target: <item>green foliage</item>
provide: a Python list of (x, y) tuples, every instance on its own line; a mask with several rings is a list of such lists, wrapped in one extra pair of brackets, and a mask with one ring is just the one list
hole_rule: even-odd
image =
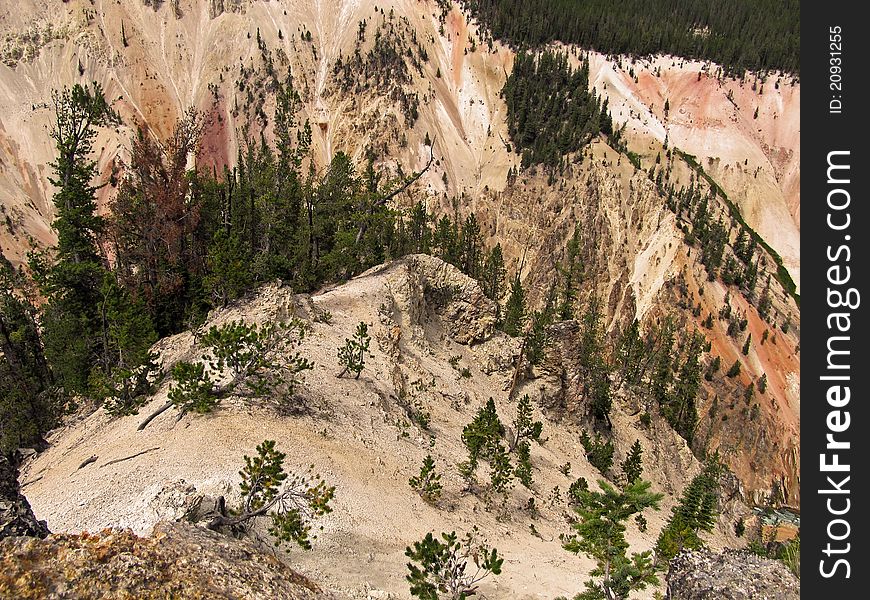
[(584, 389), (590, 404), (592, 415), (595, 419), (602, 421), (608, 421), (612, 403), (610, 376), (610, 366), (606, 354), (606, 347), (602, 321), (602, 313), (599, 299), (594, 295), (590, 300), (581, 322), (582, 328), (579, 349), (579, 361), (586, 378)]
[(738, 358), (729, 369), (726, 375), (730, 378), (733, 378), (739, 375), (741, 370), (741, 366)]
[(53, 378), (45, 357), (38, 330), (35, 307), (24, 294), (21, 288), (23, 281), (0, 254), (0, 454), (8, 454), (20, 447), (41, 447), (45, 444), (44, 435), (58, 424), (66, 404), (65, 396), (53, 384)]
[(475, 469), (480, 458), (489, 458), (491, 450), (497, 446), (504, 432), (504, 428), (497, 414), (494, 401), (491, 397), (477, 413), (472, 421), (463, 429), (462, 440), (469, 454), (468, 465), (472, 473)]
[(596, 560), (597, 566), (590, 574), (592, 578), (586, 582), (586, 591), (577, 596), (586, 600), (595, 598), (608, 599), (626, 599), (631, 592), (659, 583), (652, 565), (651, 552), (634, 553), (631, 557), (626, 556), (628, 545), (625, 539), (625, 520), (649, 507), (657, 509), (662, 495), (649, 492), (650, 482), (638, 480), (619, 491), (603, 480), (598, 480), (601, 493), (589, 490), (580, 491), (574, 508), (579, 518), (572, 526), (577, 533), (562, 538), (564, 548), (573, 553), (583, 552)]
[(213, 382), (206, 372), (205, 364), (182, 361), (174, 365), (171, 373), (174, 381), (168, 392), (168, 399), (183, 412), (207, 413), (214, 409), (220, 401)]
[(424, 459), (421, 469), (420, 474), (409, 479), (409, 485), (413, 489), (428, 503), (434, 503), (439, 499), (442, 491), (442, 487), (440, 481), (441, 475), (436, 472), (434, 460), (431, 455), (427, 455)]
[(127, 291), (119, 286), (113, 277), (107, 273), (100, 290), (99, 313), (105, 324), (103, 330), (102, 351), (99, 362), (101, 368), (93, 370), (90, 375), (89, 386), (91, 395), (103, 402), (103, 406), (108, 413), (116, 416), (134, 414), (144, 404), (152, 390), (152, 381), (158, 369), (156, 363), (157, 355), (149, 350), (157, 336), (145, 307), (141, 301), (131, 297)]
[(631, 484), (638, 480), (642, 474), (643, 470), (642, 463), (642, 448), (638, 439), (632, 446), (628, 455), (625, 460), (621, 465), (622, 471), (626, 479), (627, 483)]
[(608, 440), (603, 440), (596, 434), (594, 439), (590, 438), (586, 432), (582, 432), (580, 440), (586, 452), (586, 456), (590, 463), (599, 470), (602, 474), (606, 474), (613, 464), (614, 447), (612, 441)]
[(338, 349), (338, 355), (339, 363), (342, 367), (339, 377), (343, 376), (346, 373), (350, 372), (355, 374), (355, 379), (358, 379), (365, 365), (365, 356), (368, 350), (371, 339), (368, 333), (368, 325), (361, 321), (357, 326), (354, 336), (350, 339), (346, 338), (344, 347)]
[(406, 577), (410, 585), (411, 595), (422, 600), (438, 600), (442, 598), (450, 600), (464, 600), (477, 594), (479, 582), (490, 575), (500, 575), (504, 559), (499, 557), (497, 550), (478, 540), (478, 533), (476, 529), (459, 541), (455, 532), (441, 534), (441, 539), (436, 538), (430, 531), (424, 539), (406, 548), (405, 554), (412, 561), (407, 564), (409, 573)]
[[(205, 349), (202, 363), (179, 362), (173, 369), (174, 385), (170, 388), (169, 399), (183, 411), (208, 412), (214, 408), (221, 398), (234, 394), (250, 398), (277, 400), (280, 405), (287, 405), (301, 381), (301, 374), (314, 366), (296, 350), (306, 331), (306, 326), (296, 318), (286, 323), (267, 322), (260, 326), (233, 320), (219, 327), (213, 325), (202, 337), (201, 342)], [(228, 379), (223, 385), (217, 385), (214, 381)]]
[[(493, 490), (497, 493), (502, 494), (507, 492), (513, 486), (514, 470), (512, 466), (506, 448), (498, 441), (490, 443), (487, 452), (490, 468), (490, 480)], [(520, 469), (522, 475), (527, 476), (529, 483), (531, 479), (531, 467), (527, 459), (525, 465), (520, 465), (520, 467), (528, 467), (528, 473), (523, 473), (524, 468)]]
[(510, 136), (522, 156), (522, 167), (528, 167), (533, 164), (545, 164), (551, 172), (564, 166), (563, 155), (582, 149), (594, 136), (602, 132), (609, 135), (613, 131), (611, 118), (607, 109), (607, 101), (602, 102), (589, 87), (589, 66), (584, 60), (578, 69), (570, 66), (567, 53), (546, 50), (539, 53), (518, 52), (513, 69), (501, 91), (507, 107), (507, 123)]
[(742, 348), (742, 354), (747, 356), (751, 347), (751, 341), (752, 337), (751, 334), (749, 334)]
[(485, 295), (492, 300), (499, 302), (502, 296), (506, 271), (504, 261), (501, 245), (497, 243), (487, 254), (480, 279), (482, 289)]
[(746, 530), (745, 520), (741, 517), (735, 522), (734, 527), (734, 533), (738, 538), (743, 536)]
[(504, 320), (502, 324), (502, 330), (507, 334), (514, 337), (521, 335), (526, 316), (526, 312), (525, 293), (520, 280), (519, 271), (514, 278), (511, 288), (510, 294), (505, 307), (505, 313)]
[(588, 491), (588, 482), (584, 477), (580, 477), (570, 484), (568, 491), (568, 500), (569, 504), (574, 505), (580, 502), (582, 498), (582, 492)]
[(296, 388), (301, 382), (300, 374), (314, 366), (295, 349), (304, 338), (307, 328), (301, 321), (294, 319), (285, 323), (267, 322), (259, 326), (238, 321), (231, 321), (219, 327), (212, 326), (201, 339), (208, 353), (205, 357), (211, 370), (217, 373), (228, 372), (232, 379), (219, 390), (222, 395), (235, 394), (256, 398), (265, 398), (280, 392), (287, 398), (292, 397)]
[(758, 382), (758, 391), (762, 394), (766, 393), (768, 383), (766, 373), (761, 376)]
[(675, 431), (691, 444), (698, 419), (696, 404), (696, 399), (700, 386), (701, 373), (700, 358), (704, 345), (704, 337), (696, 331), (689, 338), (682, 353), (683, 359), (679, 372), (679, 376), (674, 381), (670, 391), (660, 398), (663, 414)]
[(719, 481), (724, 468), (717, 454), (708, 459), (701, 473), (692, 479), (681, 495), (680, 502), (672, 511), (672, 516), (660, 534), (656, 544), (656, 552), (657, 560), (665, 564), (683, 549), (697, 549), (703, 547), (703, 542), (698, 535), (700, 531), (712, 531), (716, 521), (719, 495)]
[(517, 463), (514, 471), (514, 475), (526, 488), (531, 488), (533, 482), (531, 458), (530, 453), (531, 448), (529, 443), (524, 441), (516, 447)]
[(718, 355), (712, 359), (705, 372), (705, 380), (712, 381), (715, 374), (720, 370), (721, 366), (721, 359)]
[(50, 252), (31, 254), (30, 267), (46, 301), (41, 322), (45, 357), (56, 380), (66, 393), (88, 395), (107, 401), (106, 406), (113, 413), (125, 414), (136, 411), (140, 398), (148, 391), (148, 376), (153, 369), (153, 360), (148, 348), (155, 338), (153, 328), (141, 305), (124, 293), (109, 271), (97, 242), (105, 234), (106, 222), (97, 212), (96, 189), (91, 183), (97, 173), (96, 164), (91, 158), (96, 128), (117, 124), (118, 117), (108, 104), (99, 85), (94, 83), (90, 86), (75, 85), (53, 94), (55, 121), (50, 132), (57, 152), (50, 181), (57, 189), (53, 198), (57, 216), (52, 225), (58, 236), (57, 246)]
[(641, 414), (640, 419), (641, 424), (646, 427), (650, 427), (651, 423), (651, 414), (647, 411), (645, 411), (645, 412)]
[(289, 478), (283, 466), (286, 455), (276, 450), (274, 441), (266, 440), (256, 447), (257, 457), (244, 456), (245, 466), (240, 472), (242, 501), (238, 516), (231, 520), (231, 525), (249, 528), (257, 518), (268, 516), (271, 520), (268, 531), (278, 542), (295, 543), (308, 550), (316, 536), (311, 533), (313, 520), (333, 511), (329, 504), (334, 496), (335, 488), (327, 485), (318, 474), (313, 473), (313, 467), (309, 468), (305, 475), (295, 475)]
[(227, 302), (240, 298), (253, 284), (253, 274), (250, 269), (252, 258), (245, 243), (238, 236), (230, 234), (223, 230), (218, 230), (214, 235), (207, 255), (208, 273), (203, 280), (203, 286), (206, 292), (210, 295), (212, 303), (217, 306), (226, 306)]
[[(546, 44), (556, 40), (612, 55), (648, 56), (658, 54), (670, 54), (711, 61), (724, 65), (729, 72), (741, 75), (743, 70), (781, 70), (798, 73), (800, 68), (800, 5), (793, 0), (784, 3), (771, 0), (739, 0), (724, 7), (710, 0), (691, 0), (677, 4), (669, 0), (610, 2), (606, 0), (593, 0), (580, 3), (569, 0), (472, 0), (468, 3), (472, 13), (491, 35), (516, 47), (533, 47)], [(764, 19), (757, 19), (758, 14), (766, 15)]]
[(648, 523), (645, 517), (641, 514), (637, 514), (635, 517), (635, 521), (640, 532), (646, 532), (648, 527)]
[(511, 449), (515, 448), (524, 441), (540, 441), (543, 425), (541, 421), (534, 421), (531, 400), (528, 394), (524, 394), (518, 401), (517, 408), (517, 414), (513, 424), (513, 431), (514, 435), (511, 441)]
[(584, 266), (581, 254), (581, 230), (579, 224), (575, 226), (574, 232), (566, 247), (566, 255), (564, 263), (558, 266), (561, 279), (561, 289), (560, 298), (557, 310), (559, 317), (563, 320), (573, 319), (574, 313), (573, 305), (576, 299), (577, 289), (584, 279)]

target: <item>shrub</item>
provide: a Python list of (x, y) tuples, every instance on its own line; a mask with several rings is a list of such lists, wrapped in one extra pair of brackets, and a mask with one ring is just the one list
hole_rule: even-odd
[(581, 443), (586, 451), (587, 460), (604, 475), (610, 469), (613, 463), (614, 447), (612, 441), (603, 440), (596, 434), (594, 441), (584, 432), (581, 436)]
[(409, 485), (428, 503), (434, 503), (439, 499), (442, 491), (442, 487), (440, 483), (441, 475), (435, 472), (435, 467), (434, 460), (431, 455), (427, 455), (424, 459), (419, 476), (409, 478)]
[[(227, 515), (223, 510), (209, 523), (209, 528), (219, 530), (227, 528), (236, 533), (248, 532), (257, 519), (268, 517), (271, 521), (268, 531), (279, 542), (294, 542), (304, 549), (309, 549), (316, 536), (311, 534), (313, 520), (332, 511), (329, 504), (334, 495), (335, 488), (326, 485), (319, 475), (313, 472), (313, 466), (303, 475), (288, 476), (283, 467), (285, 454), (275, 450), (275, 441), (266, 440), (256, 447), (257, 457), (244, 456), (245, 466), (240, 472), (242, 479), (240, 486), (242, 500), (239, 509)], [(223, 506), (222, 497), (217, 506)]]
[(201, 363), (192, 363), (182, 361), (173, 366), (172, 373), (174, 384), (169, 388), (168, 398), (170, 402), (184, 412), (206, 413), (211, 411), (219, 401), (212, 382), (205, 372), (205, 366)]
[(354, 334), (353, 338), (345, 340), (345, 346), (339, 348), (338, 353), (339, 364), (343, 367), (338, 376), (341, 377), (350, 372), (355, 374), (354, 378), (358, 379), (365, 365), (365, 355), (368, 351), (369, 345), (371, 340), (368, 331), (368, 327), (366, 323), (360, 321)]
[(405, 554), (412, 561), (407, 564), (410, 573), (405, 577), (410, 584), (410, 594), (422, 600), (437, 600), (442, 597), (451, 600), (463, 600), (476, 595), (479, 582), (490, 575), (500, 575), (503, 563), (496, 549), (478, 541), (478, 533), (476, 528), (459, 541), (455, 532), (441, 534), (441, 540), (437, 539), (430, 531), (421, 542), (414, 542), (413, 547), (407, 547)]
[[(312, 363), (294, 351), (304, 336), (306, 329), (300, 321), (295, 319), (288, 323), (267, 323), (259, 327), (242, 322), (233, 321), (220, 327), (211, 327), (201, 340), (207, 351), (202, 355), (207, 364), (183, 362), (176, 364), (172, 371), (174, 383), (169, 392), (169, 400), (183, 411), (208, 412), (224, 397), (233, 394), (255, 398), (277, 397), (282, 404), (290, 398), (301, 381), (301, 373), (313, 367)], [(229, 377), (229, 381), (221, 385), (214, 383), (220, 377)]]

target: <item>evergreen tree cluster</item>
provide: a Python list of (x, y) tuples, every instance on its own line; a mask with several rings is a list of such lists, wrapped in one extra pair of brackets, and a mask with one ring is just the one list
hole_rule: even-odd
[(746, 70), (779, 70), (799, 74), (800, 62), (800, 13), (798, 0), (736, 0), (725, 5), (713, 0), (559, 0), (466, 0), (465, 4), (492, 35), (517, 47), (537, 46), (556, 41), (575, 44), (607, 54), (624, 54), (642, 57), (662, 53), (717, 62), (733, 73), (741, 74)]
[(418, 39), (416, 31), (405, 16), (397, 17), (392, 10), (388, 14), (382, 15), (374, 32), (372, 46), (366, 50), (364, 44), (369, 23), (365, 20), (359, 22), (359, 29), (353, 54), (348, 57), (339, 56), (333, 68), (333, 73), (340, 89), (347, 94), (360, 94), (371, 90), (398, 103), (405, 118), (406, 125), (410, 128), (418, 120), (420, 100), (419, 94), (404, 89), (412, 83), (413, 72), (423, 76), (423, 64), (429, 61), (425, 44)]
[[(516, 417), (512, 428), (508, 429), (502, 423), (497, 413), (494, 400), (490, 398), (484, 406), (479, 409), (474, 418), (463, 430), (462, 440), (468, 452), (468, 461), (460, 465), (460, 471), (468, 480), (472, 480), (481, 459), (488, 461), (490, 468), (490, 479), (494, 492), (505, 493), (512, 487), (515, 476), (523, 485), (530, 488), (532, 483), (531, 441), (540, 441), (542, 430), (542, 422), (533, 420), (531, 400), (527, 394), (518, 400)], [(511, 461), (512, 453), (516, 458), (515, 466)]]
[[(300, 100), (290, 77), (276, 89), (275, 144), (251, 140), (241, 146), (235, 169), (188, 170), (189, 158), (197, 151), (203, 123), (194, 111), (184, 115), (165, 144), (142, 130), (133, 137), (131, 162), (105, 217), (96, 212), (96, 166), (91, 155), (97, 129), (118, 123), (98, 84), (68, 88), (54, 95), (56, 121), (51, 133), (58, 153), (54, 168), (57, 247), (30, 255), (30, 270), (45, 303), (39, 316), (21, 292), (25, 281), (3, 264), (3, 277), (9, 284), (3, 299), (4, 365), (26, 379), (4, 396), (3, 411), (16, 425), (7, 444), (35, 443), (57, 420), (70, 399), (79, 395), (97, 399), (113, 414), (135, 413), (159, 376), (150, 347), (157, 339), (199, 324), (211, 308), (223, 306), (268, 281), (281, 280), (304, 292), (325, 283), (346, 279), (374, 265), (414, 252), (433, 253), (482, 281), (485, 293), (497, 301), (503, 293), (504, 262), (499, 245), (486, 251), (474, 213), (462, 220), (436, 219), (420, 204), (407, 211), (390, 209), (390, 199), (407, 189), (419, 175), (388, 177), (374, 167), (375, 158), (370, 152), (361, 173), (346, 155), (338, 153), (323, 174), (306, 168), (311, 138), (310, 126), (295, 119)], [(176, 364), (173, 402), (186, 409), (208, 411), (227, 390), (215, 389), (206, 364)], [(240, 340), (266, 332), (238, 331)]]
[(38, 329), (37, 310), (33, 303), (28, 300), (25, 292), (26, 281), (0, 254), (0, 454), (6, 455), (21, 447), (41, 447), (45, 445), (44, 435), (57, 425), (65, 407), (65, 398), (58, 394), (52, 373), (45, 357)]
[(683, 549), (699, 549), (704, 545), (698, 533), (702, 531), (711, 532), (716, 522), (719, 496), (719, 481), (725, 470), (718, 455), (714, 455), (708, 458), (701, 473), (694, 477), (684, 490), (679, 503), (672, 511), (672, 516), (660, 534), (656, 546), (657, 561), (665, 564)]
[(543, 164), (553, 170), (564, 167), (564, 155), (580, 150), (598, 133), (613, 134), (613, 126), (606, 99), (602, 102), (589, 87), (589, 65), (585, 60), (579, 68), (572, 68), (565, 53), (546, 50), (536, 54), (522, 51), (516, 55), (513, 69), (502, 90), (502, 96), (506, 102), (508, 131), (518, 151), (522, 152), (522, 164), (524, 168), (534, 164)]

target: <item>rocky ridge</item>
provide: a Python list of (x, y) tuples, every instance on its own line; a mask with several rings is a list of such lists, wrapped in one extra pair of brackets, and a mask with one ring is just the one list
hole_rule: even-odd
[(45, 539), (18, 537), (0, 541), (0, 598), (15, 598), (19, 600), (58, 600), (68, 598), (87, 600), (109, 600), (121, 598), (153, 599), (172, 598), (183, 600), (271, 600), (277, 598), (289, 600), (324, 600), (331, 597), (311, 581), (295, 572), (268, 552), (248, 540), (238, 540), (183, 522), (160, 522), (149, 537), (140, 537), (127, 530), (104, 530), (98, 533), (54, 534)]

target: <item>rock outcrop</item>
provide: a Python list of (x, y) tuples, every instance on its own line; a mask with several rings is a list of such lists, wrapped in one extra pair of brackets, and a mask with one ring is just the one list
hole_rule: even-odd
[(0, 455), (0, 539), (15, 536), (29, 536), (43, 538), (50, 533), (44, 521), (37, 520), (26, 498), (21, 494), (18, 479), (18, 471), (16, 467), (8, 457)]
[(667, 599), (672, 600), (798, 600), (800, 596), (800, 587), (798, 579), (780, 562), (760, 557), (747, 551), (728, 550), (722, 553), (705, 550), (681, 553), (671, 563), (667, 578)]
[(0, 541), (0, 597), (21, 599), (103, 598), (268, 599), (307, 600), (329, 598), (318, 586), (289, 568), (272, 555), (259, 550), (251, 542), (233, 539), (183, 522), (171, 523), (161, 522), (156, 525), (151, 537), (139, 537), (128, 530), (106, 530), (97, 534), (55, 534), (43, 540), (32, 538), (12, 538)]

